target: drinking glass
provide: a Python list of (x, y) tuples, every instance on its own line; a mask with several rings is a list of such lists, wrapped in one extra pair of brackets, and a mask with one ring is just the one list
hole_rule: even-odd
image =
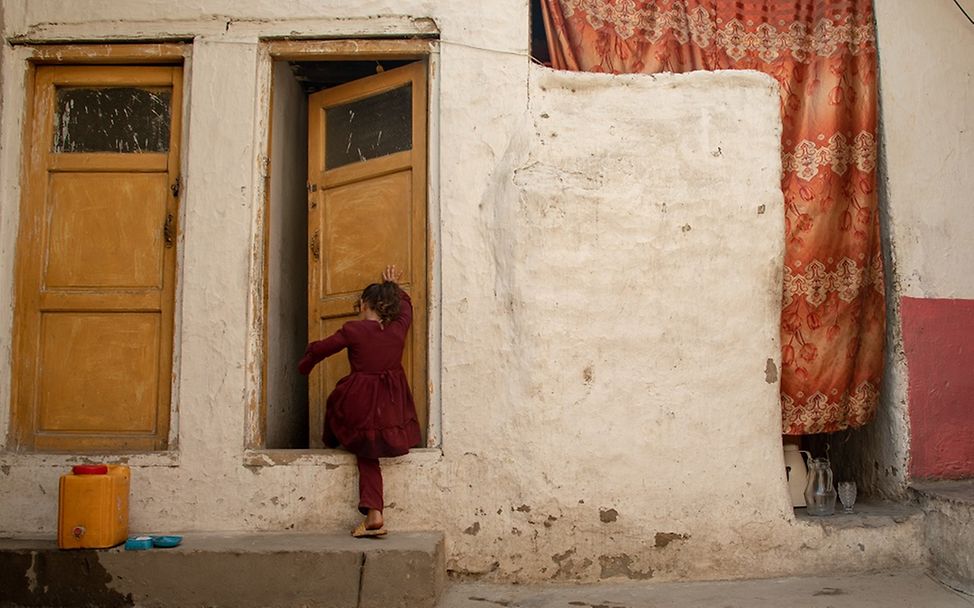
[(856, 500), (857, 488), (855, 481), (842, 481), (838, 483), (838, 493), (839, 499), (844, 509), (844, 513), (853, 513), (853, 506)]

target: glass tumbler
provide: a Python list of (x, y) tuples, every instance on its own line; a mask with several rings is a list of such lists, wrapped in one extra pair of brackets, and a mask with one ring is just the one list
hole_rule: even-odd
[(853, 513), (853, 506), (856, 500), (857, 488), (855, 481), (842, 481), (838, 483), (838, 496), (845, 513)]

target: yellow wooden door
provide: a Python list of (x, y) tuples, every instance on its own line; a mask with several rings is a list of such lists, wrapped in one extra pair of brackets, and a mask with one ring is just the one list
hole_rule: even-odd
[[(395, 263), (405, 271), (401, 284), (413, 299), (414, 317), (403, 358), (425, 442), (427, 423), (427, 318), (426, 75), (426, 62), (418, 62), (310, 95), (309, 104), (309, 340), (326, 337), (357, 316), (354, 307), (364, 286), (379, 281), (384, 266)], [(310, 446), (320, 448), (326, 399), (338, 380), (350, 371), (346, 355), (328, 358), (310, 375)]]
[(174, 284), (181, 93), (181, 68), (168, 66), (38, 66), (34, 79), (27, 174), (17, 252), (17, 290), (13, 397), (17, 443), (24, 450), (74, 452), (166, 449), (170, 418)]

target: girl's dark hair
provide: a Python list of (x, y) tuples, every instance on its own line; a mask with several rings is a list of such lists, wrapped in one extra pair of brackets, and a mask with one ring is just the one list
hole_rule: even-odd
[(400, 308), (400, 302), (397, 283), (389, 281), (371, 284), (364, 289), (361, 295), (361, 300), (377, 313), (383, 324), (387, 324), (394, 320), (399, 316)]

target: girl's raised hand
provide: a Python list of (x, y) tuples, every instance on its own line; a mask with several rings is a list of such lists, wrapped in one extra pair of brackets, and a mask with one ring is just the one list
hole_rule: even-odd
[(398, 269), (396, 265), (388, 265), (385, 269), (382, 275), (383, 281), (398, 282), (402, 275), (402, 271)]

